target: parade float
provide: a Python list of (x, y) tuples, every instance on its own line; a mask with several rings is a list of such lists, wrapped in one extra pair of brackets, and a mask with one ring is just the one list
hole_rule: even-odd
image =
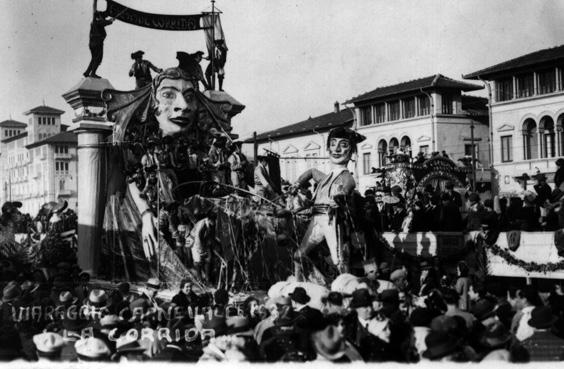
[[(43, 243), (19, 240), (6, 229), (2, 250), (2, 258), (48, 266), (76, 255), (80, 268), (103, 280), (145, 281), (150, 277), (158, 277), (169, 288), (176, 288), (181, 280), (188, 278), (203, 290), (215, 287), (235, 288), (239, 290), (262, 289), (293, 275), (293, 254), (299, 247), (310, 219), (306, 213), (298, 215), (289, 213), (282, 203), (265, 198), (249, 189), (237, 188), (215, 180), (214, 170), (208, 166), (210, 149), (218, 142), (232, 143), (236, 136), (230, 121), (245, 108), (227, 92), (215, 90), (213, 81), (201, 91), (202, 77), (186, 57), (194, 54), (178, 52), (179, 66), (161, 71), (154, 80), (132, 91), (118, 91), (104, 78), (86, 77), (63, 95), (76, 114), (71, 128), (78, 136), (79, 177), (78, 245), (61, 241), (66, 235), (51, 235)], [(376, 262), (387, 261), (394, 265), (417, 265), (425, 259), (445, 267), (465, 259), (476, 273), (509, 277), (564, 278), (564, 235), (560, 232), (503, 232), (499, 234), (450, 232), (386, 232), (370, 237), (361, 230), (352, 208), (346, 203), (343, 211), (351, 252), (350, 267), (355, 274), (362, 274), (362, 265), (373, 262), (367, 249), (380, 248)], [(386, 187), (398, 186), (408, 195), (413, 189), (442, 191), (449, 180), (464, 197), (472, 171), (470, 165), (458, 165), (450, 159), (438, 155), (415, 161), (407, 154), (392, 155), (387, 166), (379, 169), (378, 180)], [(217, 12), (181, 16), (143, 13), (108, 0), (106, 15), (130, 24), (156, 29), (205, 32), (208, 55), (216, 55), (215, 45), (227, 46)], [(186, 249), (193, 247), (195, 240), (190, 231), (205, 218), (211, 217), (215, 247), (204, 258), (202, 271), (207, 268), (214, 279), (204, 278), (191, 265)], [(328, 260), (329, 252), (326, 246), (303, 258), (303, 267), (310, 280), (328, 286), (340, 272)], [(190, 110), (175, 118), (171, 109), (178, 97)], [(169, 97), (170, 91), (160, 96), (164, 87), (177, 89), (181, 96)], [(488, 189), (487, 180), (479, 180), (475, 187)], [(170, 127), (170, 134), (162, 134), (164, 126)], [(276, 166), (276, 158), (271, 157), (272, 166)]]

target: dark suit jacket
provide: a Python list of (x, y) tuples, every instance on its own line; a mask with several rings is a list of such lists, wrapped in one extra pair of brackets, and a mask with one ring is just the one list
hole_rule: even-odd
[(325, 325), (323, 314), (317, 309), (313, 308), (309, 306), (306, 306), (298, 312), (296, 316), (294, 321), (294, 325), (295, 329), (300, 330), (310, 331), (315, 331), (323, 329)]
[(388, 361), (392, 359), (391, 351), (388, 344), (368, 332), (368, 330), (360, 324), (356, 312), (354, 312), (345, 317), (345, 329), (344, 333), (345, 339), (351, 343), (358, 351), (362, 357), (364, 361)]

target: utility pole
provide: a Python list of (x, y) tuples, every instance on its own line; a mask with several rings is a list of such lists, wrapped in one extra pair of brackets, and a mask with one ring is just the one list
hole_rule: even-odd
[(481, 141), (481, 138), (475, 138), (474, 133), (475, 126), (474, 121), (472, 119), (470, 129), (471, 127), (471, 138), (469, 139), (464, 138), (466, 139), (462, 140), (466, 142), (471, 142), (471, 147), (472, 169), (472, 181), (471, 183), (472, 187), (472, 191), (475, 192), (476, 190), (476, 143), (474, 142), (478, 142)]

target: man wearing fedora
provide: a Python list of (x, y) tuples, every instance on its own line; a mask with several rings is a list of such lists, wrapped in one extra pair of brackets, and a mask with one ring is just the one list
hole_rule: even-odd
[(344, 338), (335, 326), (329, 325), (324, 330), (316, 332), (312, 336), (313, 345), (317, 355), (316, 361), (328, 361), (336, 363), (341, 363), (357, 361), (361, 361), (362, 357), (353, 345)]
[(344, 337), (354, 345), (365, 361), (381, 361), (387, 358), (386, 350), (388, 345), (370, 333), (368, 329), (371, 321), (374, 317), (373, 301), (374, 297), (370, 295), (370, 291), (365, 288), (353, 291), (352, 298), (349, 306), (352, 311), (349, 315), (345, 317), (345, 322)]
[(550, 307), (546, 306), (536, 306), (531, 313), (531, 317), (528, 321), (528, 325), (534, 329), (533, 335), (521, 342), (523, 346), (529, 353), (530, 357), (530, 361), (560, 361), (564, 360), (564, 339), (552, 334), (551, 329), (558, 318), (553, 315)]
[(136, 89), (139, 89), (145, 86), (150, 84), (152, 81), (151, 69), (152, 70), (157, 73), (161, 73), (162, 69), (155, 67), (150, 61), (143, 59), (144, 51), (139, 50), (131, 54), (131, 57), (134, 61), (129, 71), (129, 77), (135, 77), (136, 81)]
[(98, 338), (92, 337), (83, 338), (75, 342), (75, 347), (78, 359), (81, 362), (106, 361), (106, 362), (110, 361), (111, 356), (111, 352), (109, 348), (106, 343), (102, 340)]
[(296, 313), (296, 317), (294, 323), (296, 328), (311, 331), (323, 328), (323, 316), (320, 311), (307, 305), (311, 298), (303, 287), (296, 287), (293, 292), (289, 294), (292, 304), (293, 309)]
[(33, 336), (33, 342), (36, 348), (36, 352), (40, 362), (56, 362), (61, 361), (61, 355), (62, 349), (64, 345), (63, 337), (57, 333), (49, 332), (45, 332)]

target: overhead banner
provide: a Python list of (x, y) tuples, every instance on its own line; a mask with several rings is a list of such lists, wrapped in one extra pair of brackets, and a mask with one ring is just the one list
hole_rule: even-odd
[(202, 15), (176, 15), (154, 14), (141, 12), (127, 7), (112, 0), (107, 0), (107, 6), (106, 15), (127, 23), (142, 27), (162, 30), (181, 31), (191, 31), (204, 29), (201, 24)]

